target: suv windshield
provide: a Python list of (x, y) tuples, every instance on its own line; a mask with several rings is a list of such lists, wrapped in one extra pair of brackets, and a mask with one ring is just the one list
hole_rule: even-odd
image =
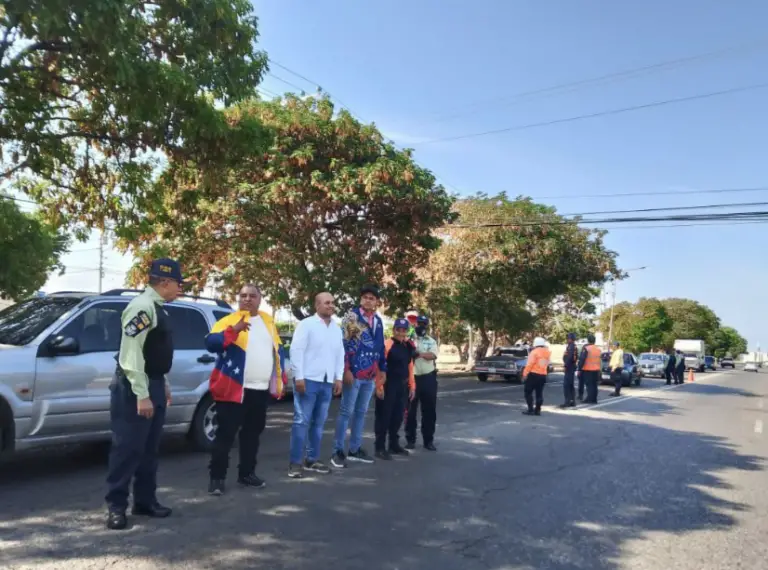
[(499, 351), (499, 355), (508, 356), (516, 358), (524, 359), (528, 357), (528, 351), (524, 349), (502, 349)]
[(0, 344), (21, 346), (29, 343), (48, 327), (68, 311), (77, 305), (82, 299), (70, 297), (47, 297), (29, 299), (0, 311)]
[(640, 360), (657, 361), (663, 361), (663, 355), (655, 353), (642, 353), (639, 358)]

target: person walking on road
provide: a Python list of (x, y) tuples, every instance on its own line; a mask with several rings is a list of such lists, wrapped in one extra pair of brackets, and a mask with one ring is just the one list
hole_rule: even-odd
[(260, 310), (262, 298), (259, 286), (248, 284), (241, 288), (238, 296), (239, 310), (220, 319), (206, 338), (206, 346), (209, 351), (218, 355), (210, 380), (210, 392), (216, 404), (217, 428), (209, 465), (210, 478), (208, 492), (213, 495), (222, 495), (225, 491), (225, 483), (229, 462), (229, 455), (236, 436), (239, 431), (239, 450), (238, 483), (246, 487), (261, 488), (266, 483), (255, 474), (260, 437), (266, 426), (267, 409), (272, 397), (281, 397), (284, 385), (284, 353), (278, 332), (270, 315)]
[[(568, 333), (567, 338), (567, 342), (563, 357), (564, 369), (564, 379), (563, 383), (564, 397), (564, 402), (559, 408), (564, 409), (571, 407), (575, 407), (575, 388), (574, 383), (578, 359), (578, 354), (575, 342), (576, 335), (573, 333)], [(580, 394), (583, 395), (583, 387)]]
[(438, 387), (436, 364), (438, 349), (437, 343), (432, 337), (428, 335), (429, 321), (428, 317), (422, 315), (417, 318), (415, 343), (416, 357), (414, 366), (415, 378), (415, 395), (411, 400), (406, 415), (406, 449), (415, 449), (416, 435), (419, 407), (421, 407), (421, 433), (424, 448), (430, 451), (436, 451), (434, 436), (436, 428), (436, 411)]
[(668, 353), (668, 358), (665, 370), (666, 385), (671, 385), (673, 377), (675, 384), (679, 383), (677, 381), (676, 367), (677, 361), (674, 351), (670, 350)]
[(410, 452), (399, 444), (399, 430), (403, 422), (403, 416), (407, 401), (413, 401), (416, 388), (414, 376), (414, 360), (416, 353), (415, 345), (408, 339), (409, 325), (407, 319), (396, 319), (393, 328), (393, 338), (385, 340), (385, 356), (387, 360), (387, 375), (376, 382), (375, 423), (375, 458), (383, 460), (391, 460), (393, 455), (408, 456)]
[[(543, 392), (547, 377), (551, 356), (550, 350), (547, 348), (545, 339), (541, 337), (535, 337), (533, 344), (533, 349), (528, 356), (527, 363), (523, 371), (524, 387), (524, 395), (527, 405), (527, 409), (522, 412), (526, 415), (540, 415), (543, 402)], [(535, 392), (535, 407), (533, 396)]]
[(163, 518), (170, 516), (173, 510), (160, 504), (156, 497), (159, 447), (167, 408), (171, 401), (170, 387), (166, 378), (173, 365), (173, 341), (168, 316), (162, 305), (174, 300), (181, 294), (183, 281), (180, 265), (174, 260), (163, 258), (152, 262), (149, 274), (149, 286), (126, 306), (121, 318), (122, 332), (116, 370), (110, 386), (110, 416), (112, 440), (108, 466), (106, 503), (108, 508), (106, 527), (112, 530), (126, 529), (129, 488), (133, 480), (133, 515)]
[(609, 365), (610, 374), (614, 384), (614, 391), (611, 395), (614, 397), (620, 397), (623, 379), (624, 363), (624, 352), (618, 341), (613, 342), (614, 349), (611, 355)]
[[(337, 417), (333, 452), (330, 463), (336, 468), (346, 468), (347, 460), (355, 462), (373, 463), (374, 459), (366, 453), (362, 446), (362, 440), (365, 417), (377, 383), (384, 380), (387, 370), (384, 341), (384, 326), (381, 318), (376, 312), (380, 298), (379, 288), (373, 285), (367, 285), (360, 291), (360, 306), (349, 312), (343, 319), (345, 359), (344, 382), (342, 392), (342, 399)], [(345, 440), (348, 427), (350, 428), (349, 453), (345, 455)]]
[(676, 384), (683, 384), (685, 380), (684, 376), (686, 368), (685, 357), (683, 353), (678, 350), (676, 356), (677, 360), (676, 373)]
[(597, 404), (598, 392), (598, 383), (601, 375), (602, 355), (601, 349), (595, 345), (595, 337), (592, 333), (587, 336), (587, 344), (583, 347), (579, 356), (578, 366), (579, 382), (579, 386), (586, 385), (587, 396), (583, 403), (593, 404)]
[(330, 473), (329, 467), (319, 461), (320, 444), (332, 396), (341, 394), (344, 369), (344, 349), (342, 331), (332, 318), (335, 312), (334, 298), (329, 293), (320, 293), (315, 300), (316, 315), (300, 321), (293, 335), (290, 358), (294, 373), (294, 416), (291, 434), (289, 478), (302, 478), (302, 470), (326, 474)]

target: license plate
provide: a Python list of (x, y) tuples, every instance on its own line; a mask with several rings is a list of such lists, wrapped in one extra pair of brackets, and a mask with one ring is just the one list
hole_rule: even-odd
[(497, 373), (496, 372), (496, 368), (488, 368), (488, 373), (493, 374)]
[(611, 377), (610, 374), (604, 373), (602, 375), (602, 379), (605, 380), (610, 380)]

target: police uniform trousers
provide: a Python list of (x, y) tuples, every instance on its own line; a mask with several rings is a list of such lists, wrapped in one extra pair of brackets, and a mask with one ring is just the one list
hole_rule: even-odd
[(436, 412), (438, 388), (437, 370), (430, 373), (415, 376), (416, 389), (414, 398), (408, 406), (405, 431), (406, 439), (410, 444), (415, 444), (418, 419), (419, 405), (421, 409), (421, 433), (424, 446), (433, 443), (436, 426)]
[(685, 365), (683, 364), (676, 369), (677, 371), (677, 378), (676, 383), (680, 384), (684, 383)]
[(105, 499), (110, 510), (123, 511), (127, 510), (130, 485), (133, 480), (133, 505), (152, 507), (157, 503), (156, 494), (159, 447), (165, 419), (166, 409), (165, 377), (149, 375), (149, 394), (154, 407), (154, 415), (149, 419), (138, 414), (136, 397), (128, 380), (122, 372), (117, 372), (110, 387), (111, 394), (110, 411), (112, 438), (107, 480), (108, 491)]
[(582, 370), (580, 376), (580, 385), (585, 383), (587, 395), (584, 401), (586, 403), (597, 403), (598, 393), (598, 383), (602, 372), (598, 370)]
[(623, 385), (623, 368), (616, 368), (611, 373), (611, 377), (613, 381), (615, 390), (614, 393), (619, 396)]
[(388, 377), (384, 387), (384, 398), (376, 398), (374, 427), (375, 435), (375, 451), (382, 451), (386, 449), (387, 435), (390, 450), (399, 449), (399, 430), (403, 422), (403, 417), (408, 390), (404, 380)]
[(672, 383), (673, 377), (674, 379), (675, 384), (677, 384), (677, 375), (674, 369), (670, 368), (666, 368), (665, 371), (666, 384), (668, 385)]
[[(575, 389), (574, 385), (575, 375), (575, 368), (571, 367), (565, 367), (564, 374), (563, 388), (564, 392), (564, 403), (567, 405), (575, 402)], [(579, 395), (583, 395), (583, 382), (580, 378), (579, 383), (581, 389)]]
[(530, 372), (527, 377), (524, 384), (524, 397), (529, 411), (534, 411), (534, 392), (535, 394), (535, 411), (540, 411), (543, 404), (543, 392), (547, 377), (546, 375)]

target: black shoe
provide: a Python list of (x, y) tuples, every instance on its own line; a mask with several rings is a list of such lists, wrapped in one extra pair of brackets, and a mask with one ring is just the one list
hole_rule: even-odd
[(559, 409), (567, 409), (573, 407), (575, 407), (575, 402), (568, 402), (559, 406), (558, 405)]
[(303, 478), (303, 470), (301, 464), (289, 464), (288, 475), (289, 478), (298, 479)]
[(338, 450), (332, 456), (330, 460), (331, 465), (336, 468), (346, 468), (347, 466), (346, 456), (343, 451)]
[(410, 452), (406, 449), (399, 445), (394, 447), (390, 447), (389, 452), (392, 455), (396, 455), (405, 457), (410, 455)]
[(410, 441), (406, 443), (405, 448), (405, 449), (410, 450), (415, 450), (416, 447), (415, 442), (410, 442)]
[(620, 393), (614, 392), (610, 394), (609, 393), (609, 397), (620, 397)]
[(522, 413), (523, 415), (527, 415), (530, 416), (535, 415), (535, 412), (532, 410), (523, 410)]
[(431, 442), (424, 444), (424, 449), (428, 450), (429, 451), (437, 451), (437, 449), (435, 445)]
[(671, 382), (666, 382), (666, 385), (671, 385)]
[(374, 463), (374, 459), (367, 454), (363, 448), (361, 448), (354, 452), (350, 451), (347, 457), (349, 461), (366, 463), (370, 464)]
[(540, 409), (536, 409), (534, 412), (535, 417), (536, 416), (540, 416), (541, 415), (541, 411)]
[(215, 496), (222, 496), (225, 492), (225, 481), (217, 479), (211, 479), (209, 483), (208, 490), (208, 494)]
[(329, 474), (331, 469), (320, 461), (311, 461), (307, 460), (304, 464), (304, 471), (310, 471), (322, 474)]
[(155, 504), (150, 506), (144, 505), (134, 505), (131, 511), (133, 515), (140, 516), (145, 516), (153, 518), (164, 518), (169, 517), (172, 513), (172, 509), (164, 506), (156, 502)]
[(375, 452), (375, 456), (377, 459), (384, 460), (392, 460), (392, 456), (391, 455), (388, 451), (384, 450), (378, 450)]
[(109, 510), (107, 516), (106, 524), (106, 528), (112, 530), (124, 530), (127, 526), (127, 519), (125, 511), (113, 510)]
[(262, 488), (266, 485), (265, 481), (260, 478), (253, 473), (246, 476), (238, 478), (238, 483), (241, 485), (254, 488)]
[(584, 400), (583, 403), (586, 404), (596, 404), (598, 403), (597, 400)]

